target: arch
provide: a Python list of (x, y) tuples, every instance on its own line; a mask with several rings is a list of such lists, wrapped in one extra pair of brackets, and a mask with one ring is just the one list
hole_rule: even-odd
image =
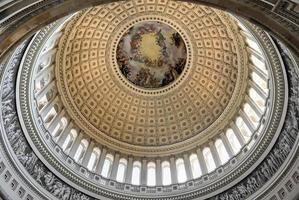
[(113, 164), (113, 160), (114, 158), (112, 154), (107, 154), (105, 158), (101, 173), (102, 176), (108, 178), (110, 174), (112, 165)]
[(91, 170), (89, 171), (94, 171), (96, 166), (97, 161), (98, 162), (101, 152), (101, 150), (97, 147), (96, 146), (93, 150), (89, 159), (89, 161), (87, 165), (87, 169)]
[(155, 186), (156, 184), (156, 164), (153, 162), (149, 162), (147, 165), (147, 185), (150, 186)]
[(264, 60), (262, 60), (255, 55), (253, 53), (250, 57), (250, 61), (251, 61), (253, 65), (260, 69), (261, 69), (266, 72), (267, 71), (266, 69), (266, 65)]
[(244, 109), (244, 112), (248, 117), (251, 122), (252, 122), (255, 127), (253, 128), (257, 128), (258, 124), (260, 120), (260, 119), (252, 107), (247, 103), (245, 103), (244, 106), (243, 111)]
[(221, 162), (223, 164), (225, 164), (230, 158), (226, 148), (225, 147), (222, 140), (221, 139), (217, 139), (215, 142), (215, 146)]
[(213, 171), (216, 167), (216, 165), (214, 159), (212, 155), (212, 153), (209, 147), (205, 147), (202, 152), (203, 152), (203, 156), (207, 167), (208, 172), (209, 172)]
[(250, 140), (252, 133), (244, 121), (242, 117), (237, 117), (236, 121), (236, 125), (239, 129), (245, 140), (247, 143)]
[(141, 171), (141, 162), (139, 161), (134, 161), (132, 171), (131, 183), (134, 185), (140, 185)]
[(72, 144), (76, 138), (77, 136), (78, 135), (76, 130), (75, 129), (71, 129), (70, 133), (68, 134), (62, 146), (63, 151), (67, 152), (70, 148), (72, 145)]
[(234, 154), (237, 154), (240, 150), (242, 147), (240, 143), (232, 129), (228, 129), (226, 132), (226, 136), (228, 140), (232, 147)]
[(62, 117), (60, 120), (60, 121), (56, 126), (52, 132), (51, 135), (55, 138), (61, 135), (62, 131), (66, 128), (68, 121), (65, 117)]
[(191, 169), (193, 177), (193, 178), (197, 178), (201, 176), (202, 174), (201, 168), (199, 162), (199, 160), (196, 154), (192, 153), (194, 154), (191, 154), (189, 158), (190, 160)]
[(55, 109), (54, 105), (45, 116), (44, 118), (44, 122), (46, 123), (50, 123), (58, 113), (58, 109)]
[(116, 179), (118, 182), (124, 182), (126, 170), (127, 168), (127, 160), (123, 158), (122, 157), (119, 161), (118, 168), (117, 172)]
[(171, 176), (170, 162), (168, 161), (163, 161), (161, 165), (162, 169), (162, 184), (165, 185), (170, 185), (172, 183)]
[(267, 80), (265, 80), (259, 75), (255, 72), (252, 72), (251, 75), (252, 80), (257, 84), (258, 84), (261, 89), (268, 95), (269, 91), (268, 87), (268, 83)]
[(47, 97), (47, 93), (46, 95), (44, 95), (39, 99), (37, 100), (38, 108), (39, 111), (43, 109), (44, 107), (49, 101)]
[(182, 183), (187, 181), (187, 177), (186, 172), (184, 161), (182, 158), (178, 158), (176, 161), (177, 176), (179, 184), (180, 183)]
[(88, 142), (86, 139), (82, 139), (78, 148), (74, 156), (74, 160), (79, 163), (81, 162), (83, 157), (85, 153), (89, 143)]
[(257, 93), (255, 89), (251, 88), (250, 87), (248, 94), (249, 92), (249, 97), (255, 102), (262, 111), (263, 113), (265, 110), (265, 103), (266, 103), (265, 99), (264, 99)]

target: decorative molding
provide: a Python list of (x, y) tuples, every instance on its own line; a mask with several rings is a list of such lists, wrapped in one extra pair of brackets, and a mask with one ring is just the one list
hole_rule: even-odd
[[(268, 37), (264, 32), (257, 28), (253, 27), (256, 31), (256, 34), (263, 39), (266, 53), (269, 57), (269, 61), (271, 64), (274, 76), (277, 76), (275, 84), (277, 89), (276, 94), (281, 94), (276, 97), (275, 100), (281, 103), (274, 102), (278, 110), (272, 114), (272, 121), (268, 122), (272, 125), (268, 127), (268, 132), (267, 133), (256, 148), (246, 154), (249, 158), (241, 165), (237, 167), (228, 175), (219, 180), (220, 182), (205, 186), (202, 186), (202, 178), (198, 183), (197, 180), (188, 182), (184, 184), (179, 184), (178, 186), (162, 187), (162, 195), (171, 195), (172, 197), (168, 196), (167, 198), (178, 198), (183, 199), (197, 196), (212, 195), (212, 192), (217, 193), (217, 190), (221, 188), (223, 189), (223, 185), (229, 187), (228, 185), (241, 179), (253, 170), (258, 163), (257, 160), (263, 159), (263, 156), (273, 144), (275, 140), (275, 134), (279, 125), (279, 121), (284, 119), (281, 117), (285, 98), (284, 91), (285, 87), (280, 60), (278, 59), (278, 55)], [(118, 198), (131, 198), (129, 193), (128, 196), (124, 196), (121, 192), (116, 190), (121, 190), (125, 188), (122, 183), (109, 184), (108, 180), (95, 176), (99, 179), (94, 183), (97, 183), (97, 189), (95, 190), (95, 185), (90, 185), (87, 181), (81, 186), (87, 190), (92, 191), (98, 194), (114, 195), (119, 195)], [(72, 183), (73, 182), (77, 185), (82, 184), (82, 176), (85, 175), (81, 173), (71, 174), (66, 167), (65, 164), (62, 165), (58, 163), (50, 152), (46, 152), (46, 148), (38, 145), (44, 145), (41, 143), (35, 146), (39, 148), (38, 152), (49, 158), (46, 159), (50, 166), (54, 164), (56, 169), (62, 173), (65, 178), (69, 178), (68, 182)], [(142, 186), (143, 187), (135, 186), (130, 186), (130, 193), (134, 194), (146, 199), (151, 198), (152, 194), (159, 191), (155, 188)], [(186, 195), (177, 194), (182, 190), (191, 190), (193, 184), (196, 192), (187, 193)], [(39, 136), (34, 136), (37, 130), (26, 133), (33, 134), (29, 138), (36, 142), (39, 140)], [(211, 174), (207, 177), (219, 177), (215, 174)], [(99, 188), (98, 183), (106, 184), (100, 187)], [(165, 192), (171, 188), (172, 193)], [(103, 188), (107, 189), (101, 194)], [(163, 196), (157, 197), (163, 200)], [(25, 129), (32, 128), (32, 126), (30, 126)], [(23, 119), (26, 116), (22, 116)], [(21, 82), (27, 80), (22, 80)]]

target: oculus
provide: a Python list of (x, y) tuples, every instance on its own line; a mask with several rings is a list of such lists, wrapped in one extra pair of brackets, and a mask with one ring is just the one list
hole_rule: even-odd
[(122, 73), (131, 83), (144, 88), (159, 88), (168, 85), (177, 79), (183, 71), (185, 67), (187, 56), (186, 46), (180, 34), (171, 27), (163, 23), (154, 21), (144, 21), (146, 22), (141, 22), (129, 28), (124, 34), (118, 44), (117, 51), (117, 61), (119, 68)]

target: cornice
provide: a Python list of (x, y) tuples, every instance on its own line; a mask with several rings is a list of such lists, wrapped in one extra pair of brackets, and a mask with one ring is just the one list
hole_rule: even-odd
[[(281, 103), (274, 102), (277, 110), (272, 115), (271, 121), (269, 122), (271, 126), (268, 127), (267, 132), (255, 150), (250, 151), (248, 159), (244, 160), (244, 162), (232, 171), (229, 175), (220, 179), (220, 182), (211, 184), (203, 187), (197, 185), (192, 193), (187, 190), (185, 194), (177, 196), (173, 196), (170, 192), (167, 197), (163, 193), (159, 194), (155, 197), (149, 197), (142, 194), (127, 192), (128, 196), (116, 191), (110, 187), (104, 186), (103, 187), (107, 187), (104, 192), (101, 187), (95, 187), (95, 185), (82, 180), (83, 173), (80, 177), (79, 173), (74, 174), (67, 169), (66, 166), (59, 163), (50, 151), (41, 143), (35, 143), (39, 153), (43, 154), (43, 158), (48, 157), (46, 159), (48, 163), (55, 166), (56, 170), (61, 171), (55, 173), (63, 174), (62, 176), (69, 177), (68, 181), (70, 184), (75, 183), (76, 187), (80, 185), (87, 190), (96, 192), (97, 194), (104, 195), (113, 196), (117, 194), (118, 198), (130, 198), (140, 196), (141, 199), (147, 199), (156, 198), (163, 199), (165, 198), (170, 199), (174, 198), (177, 199), (181, 199), (195, 197), (207, 197), (217, 193), (218, 189), (228, 188), (228, 185), (235, 183), (241, 180), (255, 168), (263, 158), (271, 148), (279, 134), (279, 128), (280, 124), (279, 121), (283, 121), (283, 115), (285, 96), (285, 90), (284, 79), (282, 73), (282, 67), (277, 53), (273, 47), (273, 44), (266, 34), (258, 28), (255, 27), (258, 36), (263, 39), (266, 51), (272, 66), (274, 75), (279, 75), (276, 79), (275, 84), (278, 84), (276, 94), (280, 93), (275, 100)], [(28, 139), (32, 139), (38, 141), (39, 137), (33, 135), (37, 133), (37, 130), (33, 130), (26, 133)], [(191, 187), (197, 180), (178, 185), (179, 188)], [(118, 183), (115, 184), (120, 188), (126, 188)], [(108, 183), (104, 178), (99, 178), (99, 183), (102, 180)], [(27, 130), (34, 127), (30, 126), (25, 128)], [(150, 188), (151, 192), (157, 191)], [(148, 188), (143, 186), (142, 186), (139, 188)], [(152, 196), (153, 192), (148, 195)], [(207, 177), (214, 176), (212, 174)], [(19, 97), (24, 98), (25, 96), (21, 96)], [(22, 116), (25, 121), (24, 116)], [(22, 83), (23, 79), (20, 83)]]

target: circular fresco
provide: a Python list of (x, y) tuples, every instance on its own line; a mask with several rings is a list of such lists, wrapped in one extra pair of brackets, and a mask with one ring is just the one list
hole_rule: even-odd
[(150, 22), (141, 22), (131, 27), (122, 37), (118, 44), (117, 53), (117, 61), (122, 74), (132, 83), (138, 86), (146, 88), (159, 88), (168, 85), (177, 79), (184, 69), (186, 62), (187, 55), (186, 50), (186, 46), (180, 34), (171, 27), (163, 23), (154, 21)]

